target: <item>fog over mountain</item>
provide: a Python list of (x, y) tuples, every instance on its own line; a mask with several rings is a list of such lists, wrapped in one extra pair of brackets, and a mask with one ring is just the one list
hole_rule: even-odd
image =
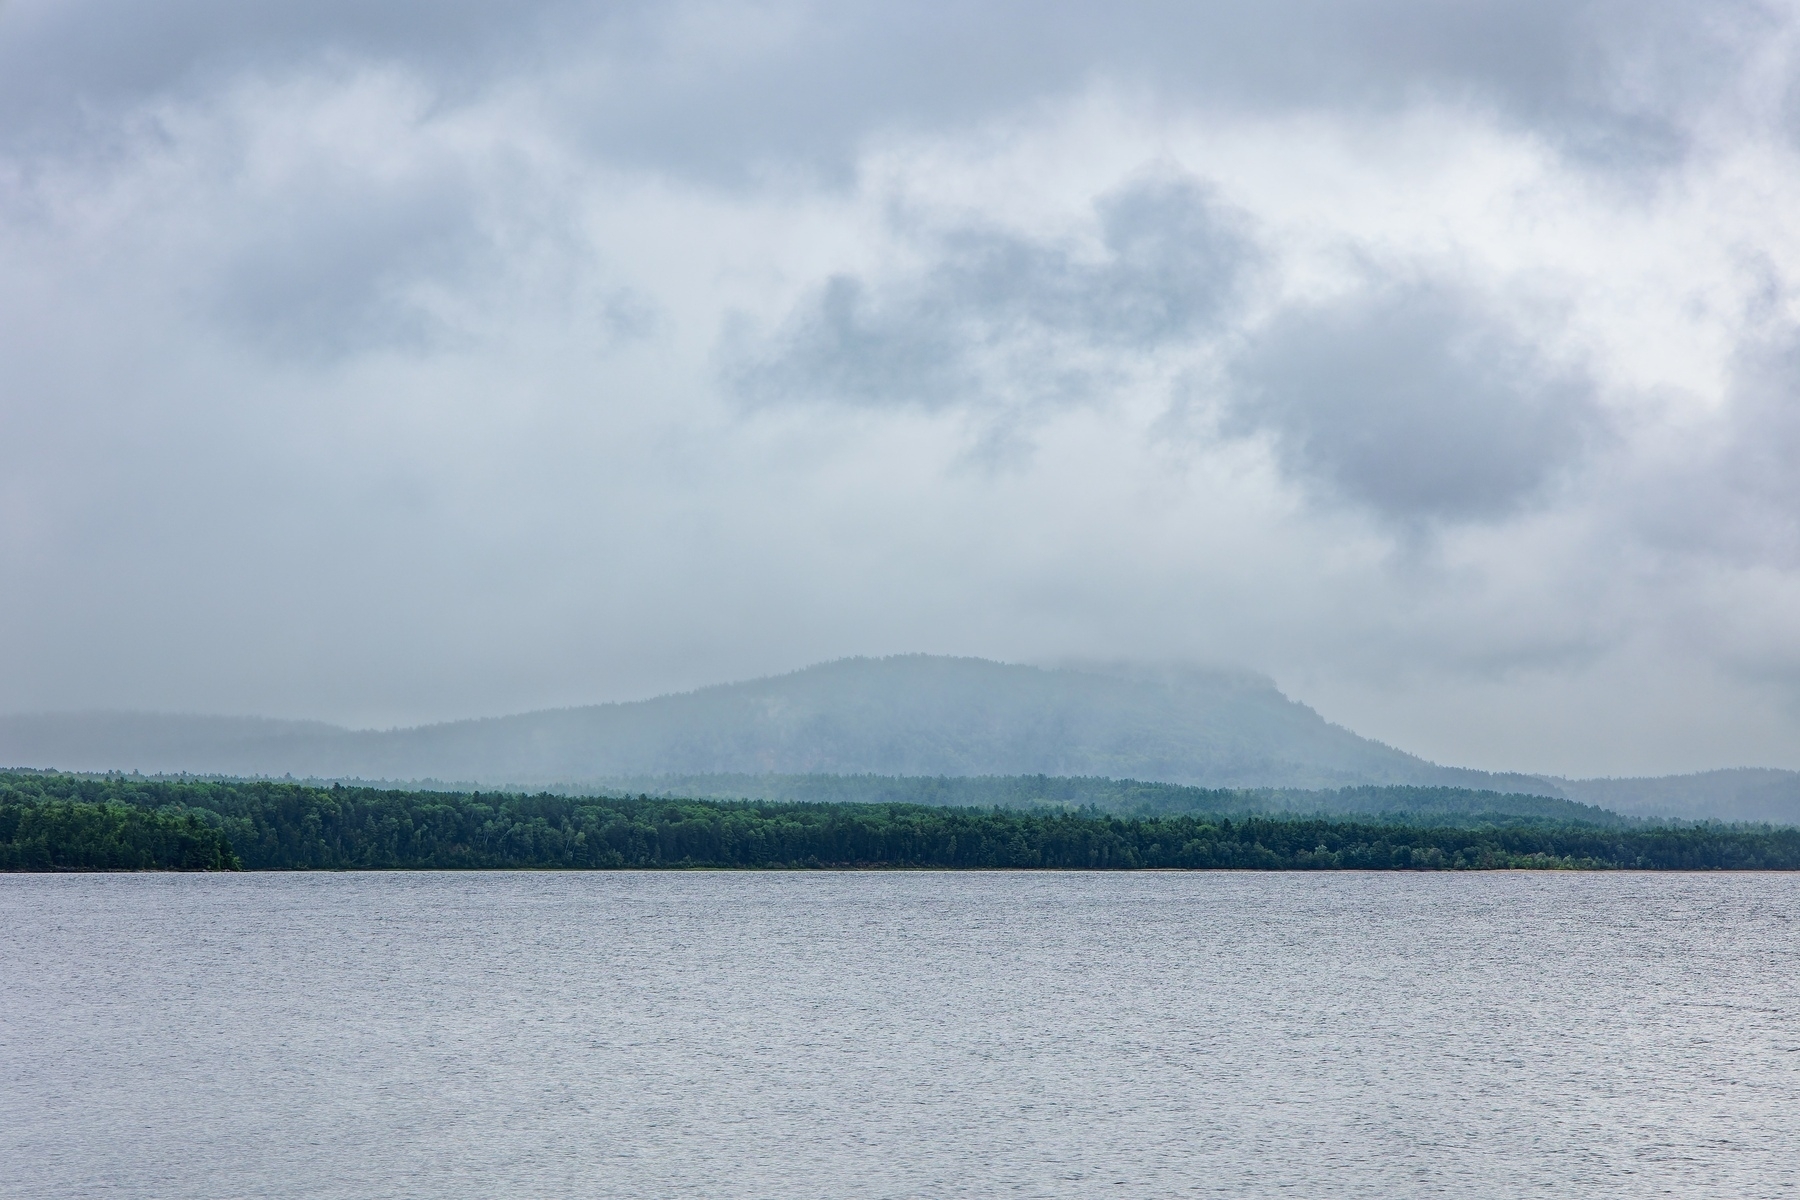
[(1800, 771), (1743, 768), (1663, 777), (1552, 780), (1567, 798), (1631, 816), (1704, 818), (1720, 820), (1800, 824)]
[[(1793, 0), (1182, 0), (982, 0), (910, 6), (855, 0), (161, 0), (7, 0), (0, 15), (0, 712), (189, 711), (392, 727), (661, 695), (847, 657), (917, 650), (1013, 661), (1225, 662), (1266, 673), (1331, 721), (1440, 762), (1586, 776), (1800, 765), (1800, 5)], [(436, 734), (348, 739), (295, 729), (274, 739), (407, 766)], [(1298, 728), (1297, 778), (1332, 777), (1363, 759)], [(1275, 751), (1220, 736), (1204, 771), (1243, 772)], [(1133, 757), (1095, 727), (1081, 763)], [(1190, 746), (1144, 752), (1200, 773)], [(995, 761), (1030, 760), (1022, 732)]]
[(1188, 670), (1158, 674), (1043, 668), (920, 655), (832, 662), (790, 674), (644, 700), (386, 731), (351, 731), (315, 723), (125, 714), (13, 717), (0, 727), (0, 759), (21, 765), (447, 780), (524, 784), (636, 775), (715, 773), (1045, 774), (1122, 776), (1215, 786), (1333, 786), (1344, 783), (1412, 781), (1436, 768), (1330, 724), (1256, 677)]
[(568, 788), (624, 781), (653, 788), (661, 777), (693, 790), (709, 776), (888, 775), (899, 776), (1093, 776), (1229, 788), (1332, 788), (1361, 784), (1443, 785), (1570, 798), (1623, 812), (1789, 819), (1800, 817), (1793, 772), (1725, 773), (1698, 779), (1568, 781), (1440, 766), (1332, 724), (1254, 675), (1219, 671), (1096, 666), (1049, 669), (964, 658), (914, 655), (837, 661), (788, 674), (629, 703), (590, 706), (384, 731), (353, 731), (321, 723), (119, 713), (17, 716), (0, 719), (0, 766), (462, 782), (491, 786)]

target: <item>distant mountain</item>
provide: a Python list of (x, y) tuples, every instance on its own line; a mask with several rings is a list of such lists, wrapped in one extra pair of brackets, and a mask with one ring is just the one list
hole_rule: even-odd
[(134, 770), (149, 773), (212, 773), (237, 775), (284, 774), (305, 763), (326, 761), (354, 732), (323, 722), (131, 712), (90, 712), (0, 716), (0, 764), (78, 770)]
[(1221, 671), (1108, 667), (1037, 668), (972, 659), (912, 655), (840, 660), (784, 675), (650, 699), (384, 731), (355, 731), (315, 722), (119, 713), (0, 716), (0, 766), (335, 779), (460, 782), (488, 787), (568, 788), (620, 780), (683, 776), (1007, 776), (1102, 777), (1215, 788), (1330, 789), (1368, 785), (1450, 787), (1560, 798), (1628, 813), (1800, 823), (1800, 772), (1744, 770), (1657, 779), (1577, 781), (1444, 767), (1350, 732), (1286, 697), (1267, 678)]
[(386, 731), (353, 731), (316, 723), (132, 714), (83, 714), (0, 718), (0, 764), (13, 766), (408, 780), (432, 778), (492, 785), (538, 786), (611, 777), (714, 773), (1110, 776), (1210, 787), (1324, 788), (1360, 784), (1421, 784), (1542, 792), (1539, 780), (1441, 767), (1333, 725), (1257, 676), (1198, 670), (1045, 669), (972, 659), (913, 655), (878, 659), (847, 659), (784, 675), (652, 699)]
[(1650, 817), (1672, 816), (1719, 820), (1800, 824), (1800, 771), (1742, 768), (1664, 777), (1636, 778), (1606, 778), (1556, 781), (1570, 799), (1629, 815)]

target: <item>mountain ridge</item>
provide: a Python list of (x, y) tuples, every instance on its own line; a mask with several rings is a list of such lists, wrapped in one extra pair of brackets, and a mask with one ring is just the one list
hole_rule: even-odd
[(356, 730), (314, 721), (134, 713), (38, 714), (0, 717), (0, 765), (76, 770), (410, 780), (455, 780), (479, 786), (542, 787), (630, 777), (731, 775), (1092, 776), (1216, 788), (1326, 789), (1365, 785), (1443, 786), (1546, 796), (1648, 815), (1800, 820), (1800, 773), (1758, 770), (1636, 780), (1574, 780), (1442, 766), (1333, 724), (1259, 675), (1213, 669), (1110, 664), (1039, 667), (928, 655), (838, 659), (780, 675), (720, 684), (650, 698), (382, 730)]

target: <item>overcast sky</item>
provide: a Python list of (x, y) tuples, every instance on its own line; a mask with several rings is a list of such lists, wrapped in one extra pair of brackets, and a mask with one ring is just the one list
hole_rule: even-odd
[(1455, 765), (1597, 774), (1800, 763), (1800, 11), (1792, 4), (1523, 0), (1269, 0), (1263, 3), (611, 3), (323, 0), (0, 0), (0, 712), (104, 707), (300, 716), (374, 726), (635, 697), (861, 654), (925, 651), (1038, 662), (1100, 657), (1245, 665), (1357, 731)]

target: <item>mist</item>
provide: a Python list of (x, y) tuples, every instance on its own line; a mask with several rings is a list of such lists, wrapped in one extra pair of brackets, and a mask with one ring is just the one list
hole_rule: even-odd
[(1024, 664), (1095, 660), (1242, 668), (1361, 735), (1454, 767), (1585, 776), (1800, 765), (1800, 113), (1794, 5), (1307, 3), (1235, 6), (976, 3), (926, 14), (861, 4), (250, 4), (13, 0), (0, 19), (0, 713), (123, 710), (308, 719), (372, 729), (647, 697), (859, 655), (950, 653)]

